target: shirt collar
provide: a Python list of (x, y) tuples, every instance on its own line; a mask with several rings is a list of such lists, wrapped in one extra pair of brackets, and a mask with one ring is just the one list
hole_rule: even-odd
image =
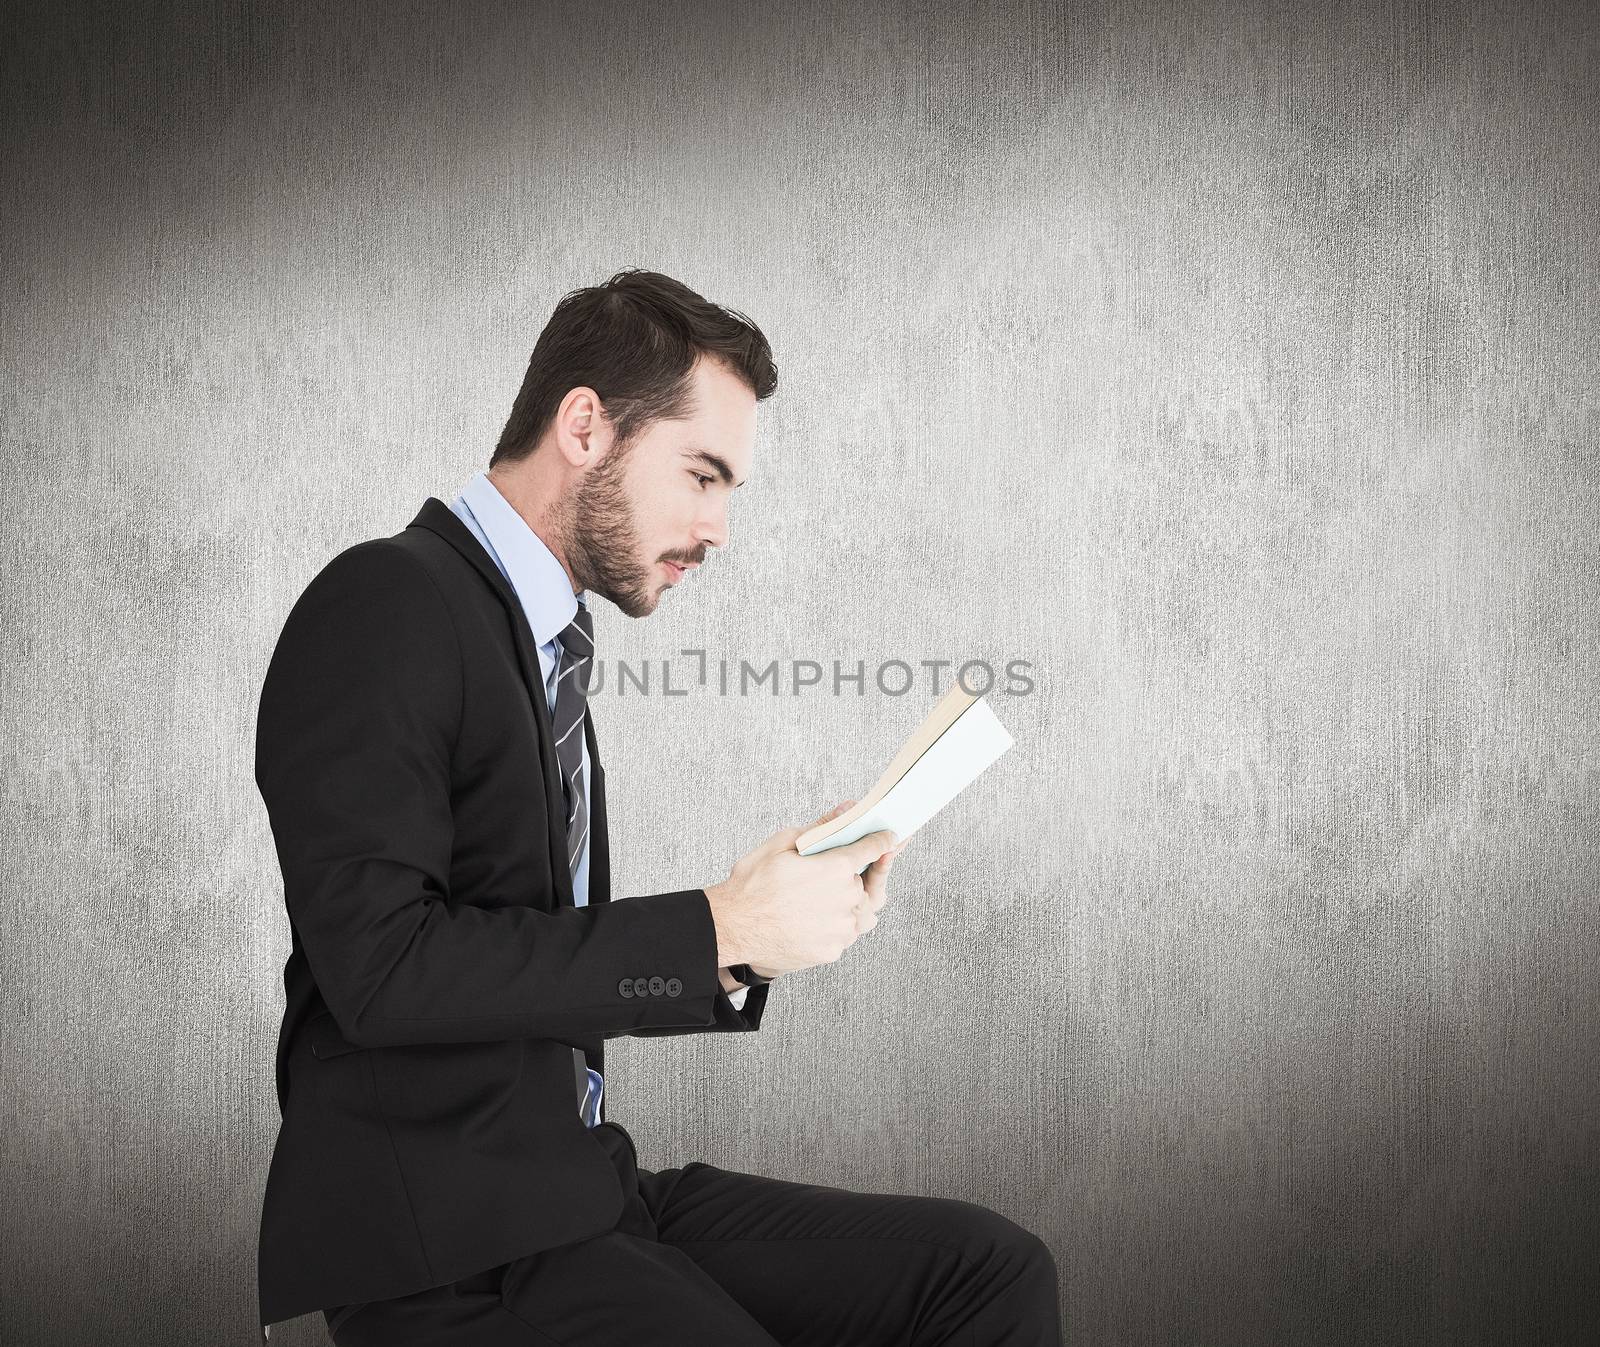
[(484, 470), (477, 471), (460, 494), (483, 530), (524, 609), (536, 644), (542, 646), (561, 634), (575, 617), (581, 595), (575, 594), (563, 566), (540, 537), (502, 495)]

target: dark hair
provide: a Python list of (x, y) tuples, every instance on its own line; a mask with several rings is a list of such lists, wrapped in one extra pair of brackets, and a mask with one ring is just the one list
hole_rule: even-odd
[(577, 386), (592, 387), (599, 397), (622, 446), (655, 420), (682, 417), (691, 408), (691, 369), (702, 354), (720, 359), (750, 386), (759, 401), (776, 391), (777, 373), (766, 337), (747, 316), (714, 304), (667, 275), (629, 267), (602, 284), (571, 291), (560, 300), (535, 345), (519, 392), (489, 464), (524, 459), (538, 444), (567, 393)]

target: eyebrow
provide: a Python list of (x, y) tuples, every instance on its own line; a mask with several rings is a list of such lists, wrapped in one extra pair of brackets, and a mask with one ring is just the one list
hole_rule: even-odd
[(685, 450), (685, 453), (692, 459), (702, 461), (716, 472), (724, 484), (732, 483), (735, 489), (745, 484), (743, 481), (733, 484), (733, 474), (730, 466), (724, 459), (703, 449)]

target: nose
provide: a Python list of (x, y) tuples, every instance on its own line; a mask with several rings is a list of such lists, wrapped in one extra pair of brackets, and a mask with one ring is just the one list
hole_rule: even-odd
[(698, 542), (708, 547), (721, 548), (727, 545), (729, 534), (728, 509), (726, 496), (722, 493), (716, 493), (721, 496), (697, 522), (694, 532)]

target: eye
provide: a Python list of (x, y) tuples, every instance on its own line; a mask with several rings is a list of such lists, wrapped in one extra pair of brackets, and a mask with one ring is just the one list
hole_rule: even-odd
[(707, 484), (714, 480), (711, 476), (697, 473), (692, 473), (696, 481), (702, 485)]

